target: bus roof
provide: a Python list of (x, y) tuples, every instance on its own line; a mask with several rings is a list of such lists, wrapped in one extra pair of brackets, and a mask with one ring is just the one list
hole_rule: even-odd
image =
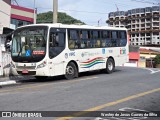
[(55, 24), (49, 23), (51, 24), (35, 24), (27, 25), (20, 27), (17, 28), (21, 28), (31, 26), (45, 26), (59, 28), (68, 28), (83, 29), (100, 29), (101, 31), (101, 29), (116, 30), (128, 30), (125, 28), (112, 27), (106, 26), (96, 26), (84, 25), (80, 25), (70, 24), (72, 25), (57, 23), (53, 23)]

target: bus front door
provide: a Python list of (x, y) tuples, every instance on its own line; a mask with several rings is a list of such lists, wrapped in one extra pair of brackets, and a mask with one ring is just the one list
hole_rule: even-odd
[(49, 70), (50, 68), (50, 72), (51, 76), (54, 76), (64, 74), (63, 72), (64, 70), (64, 63), (63, 56), (64, 58), (63, 54), (61, 54), (65, 48), (65, 31), (66, 31), (65, 29), (55, 28), (51, 28), (50, 31), (49, 49), (50, 66)]

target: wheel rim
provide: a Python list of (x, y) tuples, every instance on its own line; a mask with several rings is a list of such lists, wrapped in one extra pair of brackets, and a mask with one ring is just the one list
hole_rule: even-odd
[(113, 69), (113, 64), (114, 63), (110, 62), (108, 64), (108, 68), (111, 72)]
[(67, 66), (66, 71), (67, 74), (69, 75), (73, 75), (74, 74), (74, 70), (72, 66)]

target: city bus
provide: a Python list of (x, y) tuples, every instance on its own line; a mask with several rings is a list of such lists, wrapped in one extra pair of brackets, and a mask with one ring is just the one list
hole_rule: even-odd
[(129, 58), (128, 55), (128, 51), (127, 28), (117, 28), (105, 26), (101, 26), (95, 27), (97, 26), (81, 25), (68, 25), (57, 23), (55, 24), (43, 24), (29, 25), (17, 28), (14, 32), (12, 39), (11, 56), (12, 60), (11, 65), (11, 70), (13, 75), (29, 75), (34, 76), (38, 79), (42, 79), (46, 77), (53, 76), (65, 75), (66, 79), (72, 79), (78, 77), (79, 73), (88, 71), (101, 70), (109, 74), (113, 72), (116, 66), (122, 65), (127, 62)]

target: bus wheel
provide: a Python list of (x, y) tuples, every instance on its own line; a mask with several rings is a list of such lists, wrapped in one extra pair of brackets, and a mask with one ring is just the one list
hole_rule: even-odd
[(106, 70), (105, 70), (107, 74), (109, 74), (113, 72), (115, 68), (115, 64), (113, 59), (112, 58), (108, 58), (106, 65)]
[(72, 79), (76, 77), (78, 77), (78, 72), (77, 68), (73, 62), (71, 62), (67, 65), (66, 69), (65, 78), (68, 79)]

